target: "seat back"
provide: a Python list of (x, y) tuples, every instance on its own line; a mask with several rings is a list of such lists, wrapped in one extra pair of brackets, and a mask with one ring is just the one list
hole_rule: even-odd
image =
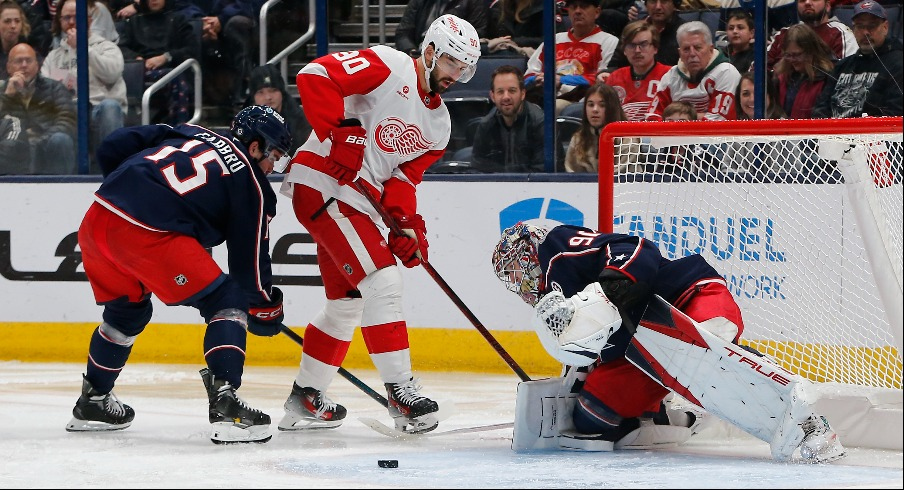
[(132, 125), (140, 123), (140, 114), (142, 98), (145, 88), (145, 69), (143, 60), (127, 60), (124, 62), (123, 77), (126, 88), (126, 95), (128, 106), (128, 112), (126, 115), (126, 125)]

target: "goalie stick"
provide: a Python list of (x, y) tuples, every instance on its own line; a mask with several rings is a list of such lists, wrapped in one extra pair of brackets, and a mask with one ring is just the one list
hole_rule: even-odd
[[(531, 379), (471, 311), (425, 258), (421, 257), (421, 264), (428, 273), (479, 332), (517, 375), (524, 381), (530, 381)], [(353, 183), (354, 188), (364, 196), (379, 214), (386, 225), (395, 235), (404, 235), (402, 229), (388, 213), (379, 201), (365, 186), (361, 178), (357, 178)]]
[(376, 432), (386, 436), (401, 440), (415, 440), (425, 438), (448, 435), (489, 431), (504, 429), (513, 428), (514, 423), (502, 423), (460, 428), (441, 431), (434, 431), (422, 433), (412, 433), (398, 430), (372, 418), (362, 418), (358, 419), (365, 425)]

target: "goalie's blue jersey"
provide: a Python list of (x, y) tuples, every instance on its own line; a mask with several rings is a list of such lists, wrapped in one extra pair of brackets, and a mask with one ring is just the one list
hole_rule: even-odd
[[(538, 249), (538, 257), (544, 274), (541, 295), (557, 289), (567, 298), (583, 290), (588, 284), (598, 281), (605, 268), (617, 269), (638, 283), (648, 285), (650, 294), (658, 294), (678, 308), (693, 292), (696, 286), (707, 280), (722, 279), (718, 272), (699, 255), (692, 255), (675, 260), (670, 260), (662, 257), (655, 243), (639, 237), (616, 233), (610, 234), (599, 233), (587, 228), (569, 225), (560, 225), (550, 230)], [(619, 330), (608, 340), (609, 344), (600, 357), (604, 362), (622, 356), (631, 338), (630, 330), (623, 328)], [(649, 298), (627, 315), (635, 324), (640, 318)]]
[(261, 291), (270, 291), (272, 280), (268, 230), (269, 222), (276, 214), (276, 196), (263, 171), (249, 157), (243, 144), (196, 125), (180, 125), (175, 127), (160, 124), (122, 128), (110, 134), (97, 149), (97, 159), (106, 178), (95, 194), (96, 201), (116, 214), (138, 226), (154, 231), (170, 231), (194, 237), (203, 247), (210, 248), (225, 242), (227, 246), (229, 273), (247, 293), (250, 304), (258, 304), (269, 300)]

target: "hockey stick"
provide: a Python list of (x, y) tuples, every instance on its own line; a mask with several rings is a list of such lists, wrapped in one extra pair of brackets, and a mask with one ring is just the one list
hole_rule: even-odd
[[(440, 287), (480, 333), (490, 344), (516, 374), (524, 381), (532, 380), (522, 369), (471, 311), (425, 258), (420, 257), (421, 264)], [(398, 235), (404, 235), (403, 231), (378, 200), (369, 191), (364, 185), (362, 180), (358, 178), (353, 182), (353, 186), (362, 194), (363, 194), (380, 215), (382, 219), (392, 232)]]
[[(370, 387), (358, 378), (340, 366), (338, 372), (340, 375), (350, 382), (384, 407), (388, 407), (388, 400), (383, 396)], [(295, 332), (290, 329), (287, 326), (280, 324), (280, 331), (301, 346), (303, 346), (303, 338)]]

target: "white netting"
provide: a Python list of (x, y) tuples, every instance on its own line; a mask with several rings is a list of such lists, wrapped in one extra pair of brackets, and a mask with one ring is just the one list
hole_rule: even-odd
[[(614, 137), (614, 148), (606, 149), (605, 137), (600, 152), (613, 152), (616, 171), (612, 194), (614, 231), (639, 235), (657, 242), (664, 256), (673, 258), (701, 252), (723, 275), (742, 308), (746, 328), (742, 339), (810, 380), (902, 388), (902, 366), (895, 331), (895, 312), (889, 314), (879, 291), (896, 281), (900, 298), (902, 253), (902, 137), (901, 133), (832, 135), (706, 136), (689, 132), (680, 136), (656, 136), (646, 123), (640, 132), (617, 130), (626, 137)], [(833, 158), (846, 158), (856, 144), (866, 155), (870, 180), (865, 191), (876, 204), (878, 238), (867, 232), (867, 240), (880, 242), (889, 261), (877, 277), (865, 247), (864, 234), (857, 222), (842, 175)], [(835, 141), (845, 152), (822, 159), (818, 149)], [(813, 134), (825, 122), (813, 121)]]

